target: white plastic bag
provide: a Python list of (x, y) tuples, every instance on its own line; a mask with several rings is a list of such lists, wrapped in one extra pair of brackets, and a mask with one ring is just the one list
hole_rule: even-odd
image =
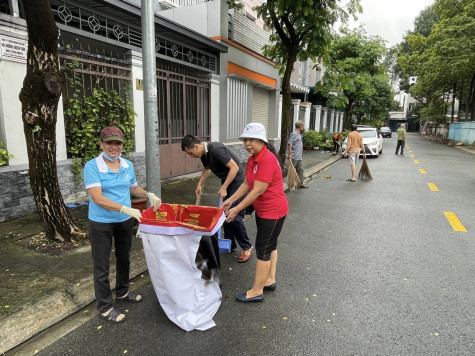
[(212, 319), (221, 304), (222, 296), (218, 281), (207, 281), (201, 278), (202, 272), (197, 268), (195, 260), (201, 237), (195, 233), (188, 233), (180, 235), (164, 235), (141, 231), (139, 234), (142, 239), (145, 255), (153, 286), (161, 306), (169, 319), (186, 331), (196, 330), (206, 330), (216, 325)]

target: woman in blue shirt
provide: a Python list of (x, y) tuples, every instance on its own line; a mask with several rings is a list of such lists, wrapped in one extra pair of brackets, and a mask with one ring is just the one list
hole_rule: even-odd
[(139, 210), (131, 208), (131, 196), (148, 198), (155, 211), (161, 206), (161, 200), (155, 194), (147, 192), (137, 185), (136, 179), (132, 163), (121, 157), (124, 141), (123, 131), (116, 127), (106, 127), (100, 133), (100, 146), (103, 152), (97, 157), (87, 162), (84, 169), (84, 183), (90, 197), (89, 212), (90, 235), (92, 254), (94, 265), (94, 286), (97, 305), (101, 317), (114, 322), (121, 322), (125, 319), (125, 315), (112, 307), (112, 295), (109, 280), (109, 258), (114, 237), (116, 264), (116, 285), (115, 289), (116, 301), (137, 302), (142, 301), (142, 297), (129, 291), (130, 250), (132, 241), (132, 231), (134, 223), (134, 218), (140, 222), (141, 214)]

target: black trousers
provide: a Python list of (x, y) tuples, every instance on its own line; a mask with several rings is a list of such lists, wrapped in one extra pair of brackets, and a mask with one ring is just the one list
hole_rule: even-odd
[(338, 152), (339, 148), (339, 141), (337, 141), (333, 140), (333, 151)]
[(102, 223), (89, 220), (90, 226), (90, 231), (91, 247), (94, 266), (94, 288), (98, 311), (103, 313), (109, 310), (112, 306), (112, 296), (109, 279), (109, 260), (113, 239), (114, 243), (116, 260), (116, 279), (115, 294), (120, 297), (126, 294), (129, 288), (130, 252), (132, 240), (132, 232), (135, 219), (131, 218), (123, 222), (117, 223)]
[(397, 144), (395, 155), (396, 153), (397, 155), (400, 147), (400, 149), (401, 154), (403, 154), (405, 143), (405, 141), (403, 140), (399, 140), (398, 139)]

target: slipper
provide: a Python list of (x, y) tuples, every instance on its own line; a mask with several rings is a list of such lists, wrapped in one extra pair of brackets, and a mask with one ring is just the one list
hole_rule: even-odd
[(142, 297), (141, 296), (131, 292), (129, 292), (124, 296), (120, 297), (116, 297), (116, 300), (119, 301), (131, 302), (132, 303), (137, 303), (142, 301)]
[(355, 182), (357, 180), (354, 180), (350, 178), (345, 181), (351, 182)]
[[(248, 250), (243, 250), (239, 257), (238, 258), (238, 262), (241, 263), (248, 261), (252, 254), (254, 250), (254, 248), (252, 245), (251, 248)], [(245, 253), (248, 252), (250, 253)]]
[[(117, 323), (123, 322), (125, 319), (125, 315), (121, 313), (117, 310), (113, 308), (108, 312), (108, 314), (104, 316), (102, 313), (99, 313), (100, 317), (108, 321), (111, 321)], [(122, 315), (124, 317), (121, 319), (118, 318)]]

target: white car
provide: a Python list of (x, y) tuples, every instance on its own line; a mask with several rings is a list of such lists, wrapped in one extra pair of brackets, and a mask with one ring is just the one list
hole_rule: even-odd
[[(369, 156), (379, 157), (383, 150), (383, 139), (381, 135), (376, 128), (368, 126), (358, 125), (357, 130), (362, 136), (364, 145), (365, 147), (366, 155)], [(348, 142), (348, 137), (346, 137), (342, 145), (342, 152), (345, 152)], [(360, 156), (362, 153), (360, 151)]]

